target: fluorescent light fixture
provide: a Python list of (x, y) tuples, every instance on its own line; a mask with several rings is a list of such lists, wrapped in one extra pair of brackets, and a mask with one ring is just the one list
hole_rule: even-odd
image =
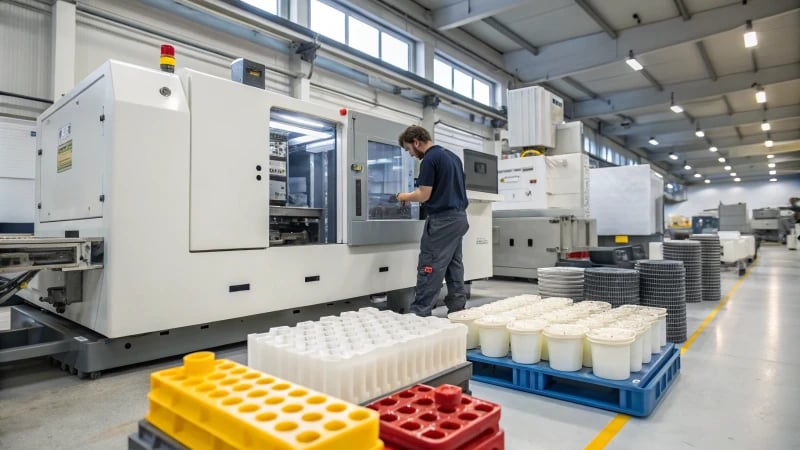
[(757, 46), (758, 42), (757, 33), (753, 29), (751, 20), (746, 20), (746, 27), (744, 35), (744, 42), (745, 48), (752, 48)]
[(701, 138), (705, 136), (705, 134), (703, 130), (697, 129), (695, 133), (697, 137), (699, 137)]
[(691, 170), (692, 166), (687, 163), (689, 162), (684, 161), (684, 169), (687, 170)]
[(737, 173), (736, 172), (732, 172), (731, 171), (730, 176), (735, 177), (737, 176)]
[(770, 148), (774, 146), (774, 141), (770, 139), (766, 139), (768, 140), (765, 140), (764, 145), (768, 148)]
[(296, 124), (310, 126), (316, 128), (327, 128), (327, 125), (321, 122), (289, 114), (277, 113), (273, 113), (272, 118), (281, 120), (281, 121), (294, 123)]
[(684, 111), (682, 107), (678, 105), (671, 105), (670, 109), (675, 113), (681, 113)]
[(323, 140), (310, 143), (306, 147), (306, 151), (310, 153), (323, 153), (329, 151), (335, 150), (336, 148), (334, 139), (329, 139), (327, 140)]
[(772, 182), (776, 182), (778, 181), (777, 178), (770, 178), (769, 181)]
[(327, 132), (323, 132), (312, 130), (298, 126), (288, 124), (281, 122), (270, 120), (270, 128), (273, 128), (285, 131), (292, 132), (308, 136), (313, 136), (320, 139), (330, 137), (331, 133)]
[(762, 122), (761, 127), (762, 131), (769, 131), (771, 130), (771, 126), (770, 123), (765, 120), (765, 121)]
[(776, 164), (774, 163), (769, 163), (768, 166), (770, 168), (775, 168), (776, 166)]
[(722, 163), (726, 162), (726, 158), (722, 157), (719, 157), (718, 160), (721, 164)]
[(776, 175), (777, 173), (777, 171), (775, 170), (770, 170), (769, 173), (769, 175)]
[(642, 64), (637, 60), (635, 58), (632, 49), (631, 51), (630, 49), (628, 58), (626, 58), (626, 62), (632, 69), (636, 71), (640, 71), (644, 68)]
[(695, 173), (694, 176), (696, 178), (702, 178), (702, 174), (698, 173)]
[(706, 179), (704, 181), (705, 184), (709, 184), (711, 181), (712, 180)]
[(669, 156), (669, 158), (673, 160), (677, 160), (678, 158), (678, 156), (673, 153), (670, 153)]
[(735, 178), (734, 177), (734, 182), (740, 182), (741, 180), (741, 178), (737, 178), (739, 177)]
[(710, 152), (717, 152), (718, 150), (719, 149), (715, 146), (711, 146), (709, 149)]
[(767, 102), (767, 98), (766, 93), (763, 87), (759, 87), (757, 90), (755, 95), (757, 103), (761, 104)]
[(655, 175), (658, 177), (663, 179), (663, 177), (660, 173), (656, 172), (655, 171)]
[(651, 137), (648, 142), (652, 145), (656, 146), (660, 144), (659, 143), (654, 137)]
[(667, 186), (668, 189), (673, 189), (674, 187), (674, 185), (670, 183), (668, 183)]
[(774, 157), (774, 155), (773, 154), (770, 154), (766, 155), (766, 158), (769, 159), (773, 159)]
[(733, 168), (729, 165), (725, 165), (727, 166), (724, 166), (724, 170), (729, 171)]

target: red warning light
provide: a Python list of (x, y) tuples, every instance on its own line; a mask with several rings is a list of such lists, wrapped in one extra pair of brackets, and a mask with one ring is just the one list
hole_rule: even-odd
[(341, 108), (339, 111), (340, 116), (346, 116), (348, 112), (349, 111), (345, 108)]

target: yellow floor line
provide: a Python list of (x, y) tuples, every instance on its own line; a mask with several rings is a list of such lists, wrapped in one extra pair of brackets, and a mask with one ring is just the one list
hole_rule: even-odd
[[(749, 276), (753, 268), (757, 262), (757, 258), (751, 265), (745, 273), (728, 292), (714, 309), (710, 312), (706, 318), (688, 340), (684, 344), (681, 348), (681, 357), (689, 349), (710, 323), (711, 323), (718, 313), (727, 303), (736, 291)], [(585, 450), (597, 450), (604, 449), (615, 437), (629, 421), (630, 416), (623, 414), (617, 414), (606, 426), (585, 448)]]

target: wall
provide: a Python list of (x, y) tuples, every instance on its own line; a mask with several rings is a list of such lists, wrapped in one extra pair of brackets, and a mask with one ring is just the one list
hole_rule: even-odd
[(4, 229), (2, 224), (23, 223), (32, 223), (34, 219), (34, 188), (36, 149), (35, 122), (0, 118), (0, 229)]
[(788, 206), (789, 197), (800, 197), (800, 176), (790, 177), (779, 177), (779, 182), (760, 181), (733, 183), (726, 183), (703, 185), (692, 185), (688, 187), (688, 200), (677, 204), (666, 205), (666, 215), (677, 214), (689, 217), (697, 214), (706, 209), (716, 209), (719, 203), (730, 204), (745, 202), (748, 208), (748, 217), (752, 217), (751, 213), (752, 209), (768, 207)]

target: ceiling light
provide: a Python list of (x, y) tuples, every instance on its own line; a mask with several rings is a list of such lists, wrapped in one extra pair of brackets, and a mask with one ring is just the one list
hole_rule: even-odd
[(642, 70), (644, 68), (642, 64), (637, 60), (635, 58), (633, 54), (633, 53), (632, 49), (629, 53), (629, 55), (627, 59), (626, 57), (626, 62), (633, 70), (638, 71)]
[(695, 173), (694, 176), (696, 178), (702, 178), (702, 174), (698, 173)]
[(719, 157), (718, 160), (721, 164), (722, 163), (726, 162), (726, 158), (722, 157)]
[(744, 35), (744, 42), (745, 48), (750, 48), (758, 46), (758, 40), (756, 32), (753, 29), (751, 20), (746, 20), (746, 27)]
[(770, 123), (765, 120), (764, 120), (761, 125), (761, 130), (764, 131), (769, 131), (771, 130), (771, 126)]
[(769, 159), (773, 159), (774, 157), (774, 155), (773, 154), (770, 154), (766, 155), (766, 158)]
[(705, 184), (709, 184), (711, 181), (712, 180), (706, 179), (704, 181)]
[(766, 93), (763, 87), (759, 87), (756, 92), (756, 95), (755, 93), (757, 103), (766, 103), (767, 99)]
[(776, 175), (777, 171), (775, 170), (770, 170), (769, 173), (769, 175)]
[(677, 160), (678, 158), (678, 156), (673, 153), (670, 153), (669, 156), (669, 158), (673, 160)]
[(675, 113), (681, 113), (685, 110), (679, 105), (675, 104), (674, 99), (674, 92), (672, 92), (671, 95), (671, 104), (670, 109)]
[(651, 137), (648, 142), (652, 145), (656, 146), (660, 144), (659, 143), (654, 137)]
[(737, 176), (737, 173), (736, 172), (732, 172), (731, 171), (730, 176), (735, 177)]
[(724, 166), (724, 170), (729, 171), (733, 168), (729, 165), (725, 165), (727, 166)]
[(777, 178), (770, 178), (769, 181), (772, 182), (776, 182), (777, 180)]
[(770, 168), (775, 168), (776, 166), (776, 164), (774, 163), (769, 163), (768, 166)]
[(684, 169), (687, 170), (691, 170), (692, 167), (687, 163), (689, 162), (684, 161)]
[(711, 146), (709, 149), (710, 152), (717, 152), (718, 150), (719, 149), (715, 146)]
[(768, 148), (770, 148), (774, 146), (774, 141), (770, 139), (768, 139), (764, 141), (764, 145)]
[(734, 177), (734, 182), (740, 182), (741, 180), (741, 178), (737, 178), (739, 177), (735, 178)]
[(695, 133), (697, 137), (699, 137), (701, 138), (705, 136), (705, 134), (703, 130), (697, 129)]
[(667, 186), (668, 189), (673, 189), (674, 187), (674, 185), (670, 183), (668, 183)]

